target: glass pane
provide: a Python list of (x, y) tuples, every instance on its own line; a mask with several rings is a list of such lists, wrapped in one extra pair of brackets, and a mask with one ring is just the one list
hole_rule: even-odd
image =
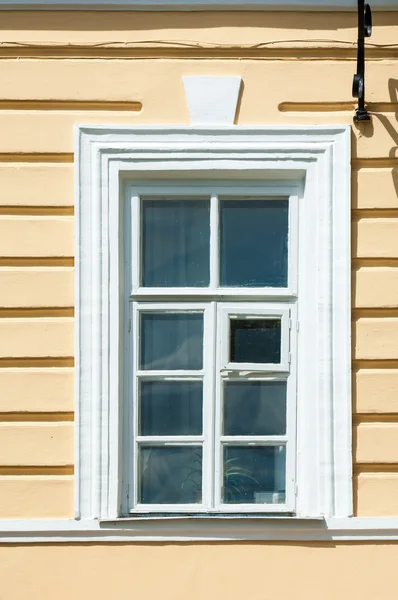
[(224, 408), (223, 431), (224, 435), (286, 435), (286, 381), (271, 382), (267, 381), (233, 382), (229, 381), (224, 384)]
[(203, 363), (203, 313), (141, 313), (140, 343), (140, 368), (155, 370), (185, 370), (189, 369), (194, 370), (202, 369)]
[(220, 226), (221, 244), (221, 271), (220, 278), (221, 286), (267, 287), (286, 287), (288, 279), (288, 200), (230, 200), (221, 202)]
[(202, 382), (170, 381), (145, 381), (141, 383), (139, 429), (139, 435), (202, 435)]
[(237, 318), (235, 319), (230, 319), (230, 342), (231, 346), (230, 351), (231, 362), (244, 363), (269, 363), (276, 364), (281, 362), (281, 319), (261, 318), (255, 318), (241, 319)]
[(209, 285), (210, 202), (205, 200), (144, 200), (142, 208), (142, 285), (148, 287), (200, 287)]
[(224, 446), (223, 502), (231, 504), (249, 503), (254, 504), (276, 504), (285, 502), (285, 488), (286, 454), (284, 446), (259, 446), (255, 447), (235, 446)]
[(139, 502), (146, 504), (172, 504), (201, 503), (202, 499), (202, 447), (180, 446), (178, 447), (142, 447), (140, 454), (140, 471)]

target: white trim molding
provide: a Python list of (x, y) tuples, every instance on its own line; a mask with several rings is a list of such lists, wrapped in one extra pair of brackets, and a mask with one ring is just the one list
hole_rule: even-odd
[(71, 519), (45, 520), (0, 520), (0, 544), (36, 544), (40, 543), (53, 544), (63, 543), (68, 544), (89, 542), (93, 543), (138, 542), (165, 542), (262, 541), (342, 543), (347, 542), (398, 542), (398, 517), (327, 519), (300, 519), (251, 517), (245, 519), (239, 518), (207, 519), (196, 518), (182, 519), (171, 517), (163, 519), (153, 518), (124, 520), (120, 522), (78, 521)]
[[(299, 10), (303, 11), (310, 10), (332, 11), (337, 10), (357, 10), (357, 0), (278, 0), (250, 0), (246, 2), (240, 0), (105, 0), (0, 0), (0, 9), (11, 10), (30, 10), (34, 9), (39, 10), (59, 9), (94, 10), (227, 10)], [(373, 9), (380, 10), (397, 10), (396, 0), (372, 0), (371, 4)]]
[[(298, 340), (296, 500), (295, 518), (350, 517), (352, 512), (351, 389), (350, 206), (350, 127), (342, 125), (319, 127), (176, 127), (78, 127), (76, 131), (76, 324), (75, 346), (76, 366), (76, 490), (75, 513), (77, 519), (116, 519), (126, 514), (129, 481), (123, 456), (123, 430), (126, 426), (123, 395), (123, 358), (126, 352), (127, 324), (124, 309), (124, 220), (125, 186), (135, 181), (207, 179), (293, 181), (299, 190), (298, 203), (299, 258), (298, 301), (299, 336)], [(137, 517), (125, 524), (134, 527)]]

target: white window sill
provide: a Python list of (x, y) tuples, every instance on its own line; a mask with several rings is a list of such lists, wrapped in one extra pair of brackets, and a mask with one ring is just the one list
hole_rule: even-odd
[(179, 519), (175, 518), (158, 519), (124, 519), (109, 521), (61, 519), (55, 520), (0, 520), (0, 544), (14, 543), (60, 543), (93, 542), (97, 543), (134, 542), (184, 542), (207, 541), (260, 541), (329, 542), (398, 541), (398, 517), (358, 518), (334, 518), (328, 519), (283, 517), (273, 518), (265, 517), (209, 519), (187, 518)]

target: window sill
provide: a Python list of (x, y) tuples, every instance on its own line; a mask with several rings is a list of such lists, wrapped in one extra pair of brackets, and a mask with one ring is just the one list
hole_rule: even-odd
[(162, 519), (157, 518), (104, 520), (100, 521), (86, 519), (81, 521), (70, 519), (46, 520), (0, 520), (0, 544), (14, 543), (68, 543), (85, 542), (100, 543), (167, 542), (268, 541), (293, 542), (331, 542), (398, 541), (398, 517), (358, 518), (311, 518), (281, 517), (275, 518), (263, 517), (210, 519), (186, 518), (167, 517)]

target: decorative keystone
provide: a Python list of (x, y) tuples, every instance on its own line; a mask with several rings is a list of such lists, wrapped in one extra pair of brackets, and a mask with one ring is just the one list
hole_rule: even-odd
[(183, 80), (191, 122), (194, 125), (233, 125), (235, 119), (242, 79), (240, 76), (184, 76)]

